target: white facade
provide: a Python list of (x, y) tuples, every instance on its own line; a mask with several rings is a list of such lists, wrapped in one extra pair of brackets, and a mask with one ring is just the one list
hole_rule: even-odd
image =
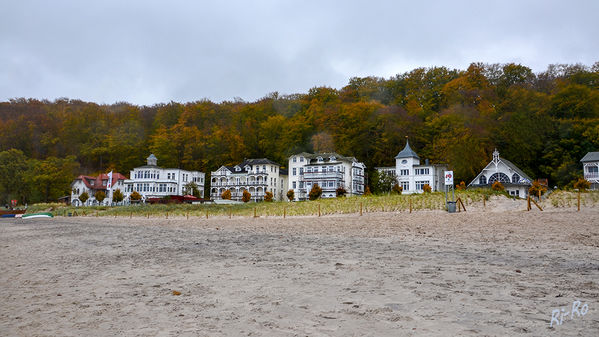
[(323, 189), (322, 198), (329, 198), (336, 197), (336, 189), (342, 187), (346, 190), (348, 196), (355, 195), (362, 195), (364, 192), (364, 177), (365, 165), (352, 157), (345, 157), (335, 153), (322, 153), (318, 154), (300, 153), (290, 157), (288, 166), (289, 174), (289, 184), (288, 189), (294, 190), (295, 200), (307, 200), (309, 192), (314, 184), (318, 184)]
[(162, 168), (157, 165), (157, 159), (152, 153), (147, 159), (147, 165), (134, 168), (130, 173), (130, 179), (124, 181), (125, 191), (123, 192), (126, 200), (130, 200), (130, 195), (135, 191), (139, 193), (142, 197), (142, 201), (152, 198), (156, 198), (165, 197), (171, 195), (179, 195), (192, 194), (192, 192), (186, 190), (185, 186), (192, 182), (196, 184), (199, 191), (200, 198), (204, 197), (205, 173), (197, 171), (191, 171), (175, 168)]
[(510, 195), (523, 198), (527, 197), (528, 191), (532, 184), (532, 179), (512, 163), (504, 158), (499, 157), (499, 153), (496, 149), (493, 153), (493, 159), (467, 187), (479, 187), (490, 188), (497, 180), (503, 185), (505, 189)]
[[(106, 174), (102, 174), (96, 177), (81, 175), (76, 178), (71, 184), (71, 204), (74, 206), (111, 205), (114, 191), (118, 189), (124, 194), (125, 187), (124, 182), (127, 178), (119, 173), (113, 173), (112, 175)], [(105, 192), (105, 199), (101, 202), (95, 199), (95, 194), (99, 191)], [(88, 198), (84, 203), (78, 198), (84, 192), (88, 194)]]
[(420, 158), (411, 148), (406, 140), (406, 145), (402, 151), (395, 157), (396, 163), (395, 167), (380, 167), (376, 168), (379, 173), (384, 172), (392, 175), (396, 178), (398, 185), (402, 187), (402, 193), (406, 194), (419, 193), (423, 193), (423, 189), (424, 185), (429, 185), (432, 191), (444, 191), (444, 173), (447, 169), (447, 165), (432, 165), (426, 160), (424, 165), (420, 165)]
[(583, 164), (583, 172), (584, 178), (591, 183), (590, 189), (595, 190), (599, 190), (599, 152), (589, 152), (580, 160)]
[(230, 190), (231, 194), (231, 200), (242, 201), (243, 191), (246, 190), (251, 194), (251, 201), (263, 201), (267, 191), (273, 193), (273, 199), (279, 201), (284, 199), (286, 194), (287, 178), (287, 171), (280, 169), (280, 165), (263, 157), (262, 159), (247, 159), (243, 162), (234, 166), (222, 166), (216, 171), (211, 172), (210, 198), (213, 200), (222, 200), (221, 196), (226, 190)]

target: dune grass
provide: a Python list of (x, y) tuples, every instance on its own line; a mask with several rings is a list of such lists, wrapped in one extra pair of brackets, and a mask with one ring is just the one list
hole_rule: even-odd
[[(171, 204), (112, 206), (74, 207), (56, 203), (31, 205), (28, 209), (28, 213), (44, 211), (50, 211), (56, 216), (107, 216), (130, 217), (162, 217), (193, 217), (218, 216), (223, 217), (234, 216), (253, 217), (254, 213), (258, 216), (303, 216), (318, 215), (320, 210), (320, 215), (339, 214), (354, 214), (359, 213), (361, 208), (363, 213), (374, 212), (408, 212), (411, 204), (412, 211), (427, 210), (445, 210), (445, 193), (437, 192), (423, 194), (401, 195), (379, 195), (326, 199), (320, 199), (316, 201), (290, 202), (266, 202), (229, 205), (207, 204), (192, 205), (188, 204)], [(456, 191), (456, 198), (460, 197), (466, 206), (474, 203), (482, 203), (483, 198), (487, 198), (491, 195), (499, 195), (503, 193), (487, 190), (468, 190), (464, 191)]]

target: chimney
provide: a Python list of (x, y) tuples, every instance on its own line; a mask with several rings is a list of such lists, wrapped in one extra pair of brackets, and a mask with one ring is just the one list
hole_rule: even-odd
[(431, 165), (429, 163), (429, 159), (425, 159), (425, 165)]

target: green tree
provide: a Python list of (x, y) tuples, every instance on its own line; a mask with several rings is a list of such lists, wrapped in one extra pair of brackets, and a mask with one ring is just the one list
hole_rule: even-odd
[(400, 195), (401, 194), (402, 194), (403, 189), (400, 185), (396, 183), (397, 184), (394, 184), (392, 189), (392, 193)]
[(375, 171), (371, 176), (371, 184), (375, 193), (378, 194), (385, 194), (390, 192), (395, 184), (397, 184), (397, 181), (394, 175), (388, 172), (384, 171)]
[(84, 191), (84, 192), (81, 193), (78, 198), (84, 205), (85, 203), (89, 198), (89, 197), (88, 193)]
[(133, 191), (130, 195), (130, 200), (133, 201), (137, 201), (141, 200), (142, 196), (136, 191)]
[(33, 195), (33, 201), (42, 201), (47, 202), (51, 200), (56, 200), (60, 197), (69, 194), (70, 190), (70, 185), (80, 165), (75, 160), (75, 156), (69, 156), (63, 159), (51, 157), (41, 161), (32, 161), (28, 177), (29, 180), (37, 189)]
[(27, 181), (27, 177), (29, 166), (29, 160), (22, 151), (15, 149), (10, 149), (10, 150), (0, 152), (0, 201), (2, 204), (9, 203), (11, 199), (16, 199), (22, 204), (26, 204), (30, 191), (30, 186)]
[(102, 203), (106, 197), (106, 193), (104, 191), (98, 190), (94, 195), (95, 199), (100, 203)]
[(192, 195), (199, 198), (200, 197), (200, 193), (198, 185), (194, 182), (193, 181), (184, 185), (183, 190), (184, 190), (184, 194), (188, 195)]
[(113, 193), (113, 198), (112, 196), (113, 202), (118, 202), (116, 203), (123, 201), (124, 197), (124, 196), (120, 189), (116, 189)]

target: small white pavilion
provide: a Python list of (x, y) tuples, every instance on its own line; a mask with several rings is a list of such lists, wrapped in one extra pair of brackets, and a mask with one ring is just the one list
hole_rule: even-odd
[(505, 189), (510, 195), (524, 198), (528, 195), (528, 191), (532, 183), (532, 179), (512, 163), (504, 158), (499, 157), (499, 152), (495, 149), (492, 160), (476, 177), (467, 187), (486, 187), (490, 188), (497, 180), (505, 187)]

